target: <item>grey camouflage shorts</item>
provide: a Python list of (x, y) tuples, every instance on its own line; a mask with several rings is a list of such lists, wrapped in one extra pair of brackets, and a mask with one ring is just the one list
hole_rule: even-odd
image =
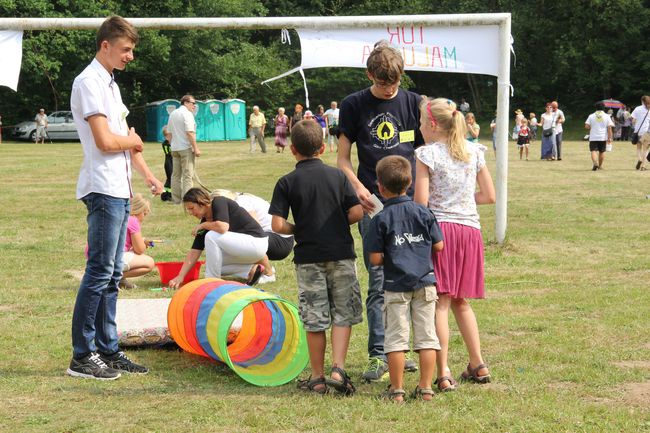
[(336, 261), (295, 265), (298, 285), (299, 313), (306, 331), (311, 332), (320, 332), (328, 329), (333, 324), (337, 326), (350, 326), (362, 322), (362, 306), (360, 290), (354, 258)]

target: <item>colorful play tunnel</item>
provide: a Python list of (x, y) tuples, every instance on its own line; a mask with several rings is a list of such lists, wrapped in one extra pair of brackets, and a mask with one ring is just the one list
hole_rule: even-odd
[(276, 295), (236, 282), (210, 278), (187, 282), (173, 297), (168, 308), (168, 325), (172, 337), (180, 347), (191, 353), (215, 359), (226, 364), (238, 375), (249, 383), (260, 386), (277, 386), (289, 382), (299, 375), (308, 363), (308, 354), (305, 334), (295, 306)]

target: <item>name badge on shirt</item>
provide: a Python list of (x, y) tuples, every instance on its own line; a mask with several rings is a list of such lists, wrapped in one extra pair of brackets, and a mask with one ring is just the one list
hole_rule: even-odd
[(415, 141), (415, 131), (413, 130), (409, 130), (407, 131), (403, 131), (399, 133), (399, 139), (400, 143), (411, 142)]

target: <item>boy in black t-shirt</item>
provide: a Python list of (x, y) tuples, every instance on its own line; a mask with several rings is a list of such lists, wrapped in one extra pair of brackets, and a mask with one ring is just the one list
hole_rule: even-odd
[[(306, 330), (310, 356), (311, 378), (298, 382), (298, 388), (320, 394), (327, 392), (329, 386), (343, 394), (349, 395), (356, 391), (344, 368), (351, 332), (351, 326), (362, 321), (362, 307), (359, 283), (356, 276), (354, 243), (349, 226), (362, 218), (363, 210), (354, 191), (343, 173), (336, 168), (325, 165), (319, 158), (325, 149), (320, 125), (312, 121), (300, 121), (293, 127), (291, 151), (298, 162), (294, 171), (282, 177), (276, 184), (269, 211), (272, 216), (272, 228), (275, 233), (293, 234), (295, 238), (294, 259), (298, 284), (300, 316)], [(332, 326), (332, 366), (330, 375), (326, 380), (324, 372), (324, 361), (326, 345), (326, 330)], [(295, 223), (286, 221), (290, 210)]]
[(164, 162), (164, 169), (166, 176), (166, 180), (164, 184), (165, 191), (160, 195), (162, 201), (172, 201), (171, 192), (171, 181), (173, 165), (173, 159), (171, 153), (171, 146), (170, 142), (171, 136), (167, 130), (166, 124), (162, 129), (163, 136), (164, 140), (162, 143), (162, 149), (164, 153), (165, 157)]
[(384, 319), (385, 337), (384, 350), (387, 355), (391, 386), (384, 394), (388, 399), (400, 402), (404, 400), (403, 379), (405, 353), (409, 351), (410, 328), (413, 327), (413, 351), (418, 352), (420, 363), (420, 380), (411, 397), (431, 400), (433, 393), (431, 386), (436, 363), (436, 352), (440, 347), (435, 328), (436, 281), (433, 270), (432, 251), (440, 251), (443, 247), (442, 233), (432, 212), (405, 195), (412, 182), (411, 164), (402, 156), (387, 156), (377, 163), (378, 190), (386, 201), (383, 210), (373, 218), (364, 241), (365, 248), (369, 253), (370, 263), (375, 266), (384, 265), (384, 296), (385, 300)]

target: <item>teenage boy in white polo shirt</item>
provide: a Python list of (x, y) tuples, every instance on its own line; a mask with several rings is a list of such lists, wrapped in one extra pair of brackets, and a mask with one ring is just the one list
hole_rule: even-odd
[(71, 108), (84, 153), (84, 159), (81, 166), (76, 195), (87, 207), (88, 239), (88, 259), (76, 300), (72, 322), (73, 358), (67, 371), (71, 376), (104, 380), (118, 379), (121, 371), (144, 374), (148, 369), (132, 362), (119, 350), (115, 319), (118, 285), (122, 275), (122, 257), (131, 198), (131, 164), (144, 178), (152, 193), (159, 194), (164, 190), (161, 182), (152, 174), (142, 156), (143, 142), (133, 128), (129, 129), (125, 119), (129, 112), (122, 102), (120, 92), (113, 75), (113, 69), (123, 70), (133, 59), (133, 50), (138, 40), (137, 30), (122, 17), (112, 16), (104, 21), (97, 33), (97, 51), (94, 61), (74, 80), (71, 97)]

